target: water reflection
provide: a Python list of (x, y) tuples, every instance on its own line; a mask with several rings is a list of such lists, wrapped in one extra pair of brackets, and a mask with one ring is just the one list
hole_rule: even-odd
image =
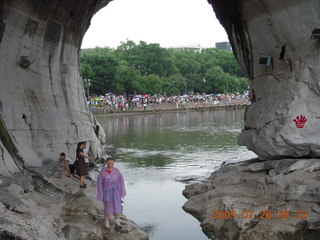
[(190, 161), (196, 159), (214, 160), (221, 162), (225, 160), (224, 154), (229, 151), (244, 150), (237, 145), (237, 137), (243, 124), (243, 111), (231, 111), (213, 111), (177, 113), (148, 114), (138, 115), (98, 117), (98, 119), (105, 129), (107, 136), (108, 152), (126, 162), (134, 164), (136, 166), (146, 166), (163, 167), (178, 161)]

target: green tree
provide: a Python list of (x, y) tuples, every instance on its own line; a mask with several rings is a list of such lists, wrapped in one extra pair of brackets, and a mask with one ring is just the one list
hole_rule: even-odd
[(165, 78), (163, 84), (163, 92), (168, 96), (173, 96), (180, 95), (180, 90), (176, 87), (172, 81), (173, 80), (169, 78)]
[(211, 68), (210, 68), (207, 73), (205, 79), (205, 89), (204, 89), (206, 93), (224, 93), (229, 89), (228, 86), (228, 82), (227, 80), (224, 72), (220, 66), (215, 66)]
[(161, 48), (159, 44), (151, 43), (151, 44), (141, 41), (137, 44), (130, 40), (125, 41), (116, 49), (98, 47), (91, 49), (84, 49), (81, 53), (81, 68), (83, 79), (91, 79), (91, 93), (104, 94), (109, 91), (120, 94), (147, 93), (155, 94), (165, 92), (169, 95), (176, 95), (191, 92), (197, 93), (236, 92), (242, 92), (248, 90), (248, 81), (244, 76), (243, 72), (233, 56), (232, 52), (211, 48), (204, 49), (199, 53), (191, 51), (184, 51)]
[[(98, 94), (104, 94), (109, 91), (113, 91), (114, 74), (117, 68), (118, 62), (114, 56), (110, 55), (103, 56), (101, 55), (88, 54), (83, 56), (82, 60), (85, 72), (82, 73), (86, 75), (89, 73), (87, 77), (91, 79), (91, 92)], [(92, 73), (91, 73), (90, 69), (91, 67)]]
[(163, 79), (159, 77), (160, 76), (154, 74), (150, 74), (150, 75), (142, 77), (140, 82), (141, 92), (139, 93), (148, 94), (162, 94), (163, 92)]
[(175, 75), (171, 75), (168, 79), (171, 83), (171, 86), (179, 91), (178, 94), (182, 94), (186, 92), (187, 90), (187, 83), (186, 79), (183, 75), (179, 74), (173, 74)]
[(161, 77), (165, 77), (177, 72), (173, 60), (169, 51), (165, 48), (161, 48), (159, 44), (148, 44), (142, 40), (137, 46), (133, 41), (128, 40), (126, 43), (122, 43), (117, 49), (117, 54), (120, 58), (124, 58), (129, 64), (139, 70), (142, 76), (146, 76), (151, 74), (155, 74)]
[(129, 94), (133, 94), (138, 92), (141, 90), (139, 84), (141, 76), (140, 75), (139, 71), (132, 67), (133, 66), (124, 65), (122, 64), (117, 67), (115, 74), (115, 80), (114, 87), (115, 93), (120, 94), (125, 94), (125, 95)]
[(80, 66), (81, 67), (82, 77), (84, 79), (89, 79), (93, 78), (94, 74), (93, 69), (92, 71), (91, 65), (85, 62), (82, 62)]

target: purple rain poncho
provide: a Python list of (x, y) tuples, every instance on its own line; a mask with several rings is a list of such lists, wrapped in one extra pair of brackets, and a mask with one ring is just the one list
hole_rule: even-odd
[(104, 215), (118, 214), (122, 214), (121, 197), (125, 197), (126, 193), (124, 183), (124, 179), (121, 173), (118, 168), (113, 168), (111, 173), (107, 172), (106, 167), (103, 167), (100, 172), (97, 181), (97, 191), (96, 195), (98, 200), (103, 201), (104, 205)]

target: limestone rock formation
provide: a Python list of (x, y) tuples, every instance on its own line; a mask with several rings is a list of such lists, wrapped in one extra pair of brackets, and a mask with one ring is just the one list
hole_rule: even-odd
[[(319, 64), (320, 42), (319, 38), (311, 39), (311, 34), (314, 29), (320, 28), (319, 19), (320, 3), (316, 0), (251, 0), (247, 1), (231, 0), (208, 0), (212, 5), (217, 17), (226, 30), (233, 47), (234, 53), (250, 79), (250, 94), (252, 103), (247, 109), (245, 116), (245, 126), (239, 138), (239, 143), (245, 145), (262, 159), (279, 159), (289, 157), (320, 157), (320, 113), (318, 105), (320, 100)], [(301, 115), (307, 119), (306, 123), (300, 117)], [(268, 65), (268, 57), (271, 60)]]
[(41, 1), (31, 0), (0, 0), (0, 123), (0, 239), (115, 239), (130, 240), (135, 239), (148, 240), (147, 235), (135, 224), (123, 216), (122, 221), (124, 226), (122, 231), (105, 231), (103, 227), (102, 203), (98, 204), (91, 196), (95, 196), (93, 183), (84, 192), (79, 190), (78, 181), (60, 175), (54, 166), (60, 152), (65, 152), (69, 156), (75, 159), (75, 149), (78, 141), (88, 141), (94, 156), (100, 157), (102, 149), (101, 145), (106, 140), (103, 128), (95, 121), (87, 106), (79, 66), (79, 53), (82, 39), (94, 13), (107, 4), (110, 0), (45, 0)]
[[(73, 156), (78, 140), (89, 141), (96, 156), (100, 155), (103, 129), (95, 122), (86, 105), (79, 67), (79, 51), (82, 39), (94, 13), (107, 4), (111, 0), (1, 0), (0, 5), (0, 160), (0, 237), (23, 239), (33, 238), (44, 239), (71, 238), (77, 234), (78, 239), (91, 237), (99, 239), (105, 236), (99, 227), (85, 228), (89, 221), (69, 224), (66, 212), (74, 213), (65, 203), (76, 195), (83, 200), (82, 193), (71, 192), (75, 187), (57, 180), (43, 169), (45, 159), (56, 159), (59, 152), (63, 151)], [(236, 56), (250, 78), (250, 93), (252, 104), (247, 108), (244, 128), (238, 141), (253, 151), (262, 159), (278, 159), (292, 157), (320, 157), (320, 115), (318, 105), (320, 93), (319, 74), (320, 76), (319, 59), (320, 44), (319, 39), (311, 39), (311, 31), (319, 27), (319, 0), (208, 0), (212, 5), (220, 21), (227, 31)], [(207, 183), (189, 186), (185, 193), (190, 199), (184, 208), (201, 220), (204, 231), (211, 237), (217, 236), (223, 239), (258, 239), (262, 235), (267, 239), (295, 239), (296, 234), (312, 237), (319, 233), (319, 211), (318, 207), (319, 190), (317, 186), (319, 166), (316, 160), (287, 160), (277, 161), (251, 162), (228, 165), (212, 175)], [(257, 212), (266, 210), (279, 211), (308, 211), (308, 219), (290, 219), (286, 221), (275, 217), (271, 219), (233, 220), (212, 219), (212, 211), (233, 209), (237, 211), (250, 210)], [(86, 209), (79, 218), (94, 220), (95, 207)], [(121, 234), (122, 239), (145, 239), (137, 229), (137, 237), (124, 237), (126, 233)]]
[(56, 0), (52, 1), (18, 0), (1, 0), (0, 5), (0, 70), (1, 74), (0, 101), (0, 174), (7, 175), (19, 172), (23, 172), (26, 167), (40, 167), (45, 159), (56, 159), (59, 153), (63, 151), (73, 158), (77, 142), (81, 140), (88, 141), (95, 156), (99, 156), (101, 152), (101, 143), (103, 139), (104, 131), (94, 120), (87, 107), (82, 81), (79, 69), (79, 53), (82, 39), (90, 23), (90, 19), (99, 9), (107, 4), (109, 0), (76, 0), (64, 1)]
[[(183, 206), (184, 210), (196, 217), (201, 223), (202, 229), (209, 238), (220, 240), (257, 240), (261, 239), (272, 240), (319, 239), (320, 233), (320, 223), (319, 219), (320, 209), (319, 205), (320, 193), (319, 181), (320, 171), (320, 163), (318, 159), (293, 159), (261, 161), (257, 159), (242, 162), (224, 165), (218, 171), (214, 172), (206, 182), (187, 186), (183, 193), (189, 200)], [(232, 220), (231, 213), (236, 212), (236, 217)]]
[(95, 199), (95, 182), (87, 180), (88, 188), (84, 189), (79, 189), (79, 180), (66, 177), (64, 169), (62, 172), (57, 169), (54, 162), (50, 161), (46, 161), (41, 168), (34, 169), (32, 177), (24, 174), (16, 174), (14, 178), (1, 176), (0, 191), (0, 239), (22, 239), (20, 240), (39, 239), (54, 240), (58, 239), (75, 240), (86, 240), (90, 239), (95, 240), (149, 240), (148, 236), (134, 223), (124, 216), (120, 217), (122, 229), (115, 228), (115, 223), (111, 220), (111, 229), (107, 231), (104, 227), (103, 210), (103, 204)]

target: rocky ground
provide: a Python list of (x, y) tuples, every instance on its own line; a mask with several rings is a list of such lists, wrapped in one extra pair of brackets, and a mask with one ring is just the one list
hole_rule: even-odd
[(91, 239), (98, 240), (102, 239), (107, 240), (149, 240), (148, 236), (134, 223), (124, 216), (121, 216), (122, 229), (116, 229), (113, 221), (111, 221), (111, 230), (105, 230), (103, 224), (103, 207), (102, 203), (95, 200), (95, 181), (87, 181), (88, 188), (84, 189), (80, 189), (78, 180), (71, 178), (65, 177), (65, 171), (61, 171), (55, 167), (55, 163), (51, 161), (47, 161), (41, 169), (28, 169), (26, 174), (18, 174), (12, 178), (0, 176), (0, 240), (14, 239), (18, 240), (22, 239), (53, 240), (59, 239), (78, 240), (86, 240)]
[(189, 199), (183, 206), (184, 210), (191, 214), (200, 221), (203, 230), (209, 238), (220, 240), (261, 240), (259, 239), (270, 240), (320, 239), (320, 159), (290, 159), (263, 161), (254, 159), (247, 161), (222, 165), (220, 169), (212, 174), (206, 182), (188, 185), (182, 194)]

